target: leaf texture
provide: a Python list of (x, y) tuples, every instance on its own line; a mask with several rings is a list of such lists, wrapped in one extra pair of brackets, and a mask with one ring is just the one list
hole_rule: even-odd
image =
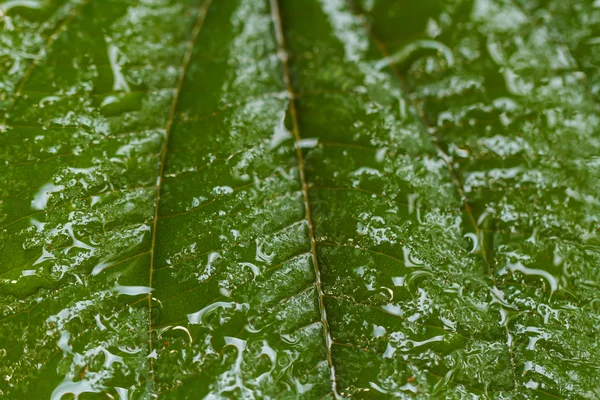
[(599, 167), (597, 38), (600, 10), (594, 2), (578, 0), (454, 0), (450, 1), (346, 0), (43, 0), (0, 2), (0, 67), (0, 394), (7, 398), (289, 398), (595, 398), (600, 396), (599, 305)]

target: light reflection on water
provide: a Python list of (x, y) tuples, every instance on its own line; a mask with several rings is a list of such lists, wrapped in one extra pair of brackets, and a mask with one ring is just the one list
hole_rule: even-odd
[[(0, 3), (0, 56), (6, 59), (0, 69), (0, 109), (4, 115), (0, 135), (0, 393), (8, 398), (51, 397), (172, 398), (388, 397), (527, 398), (600, 396), (598, 336), (598, 146), (596, 25), (600, 19), (596, 5), (583, 2), (466, 0), (411, 5), (385, 0), (355, 2), (370, 14), (358, 16), (345, 0), (278, 1), (279, 15), (267, 0), (214, 1), (203, 19), (206, 1), (163, 1), (56, 2), (15, 0)], [(283, 38), (273, 27), (281, 22)]]

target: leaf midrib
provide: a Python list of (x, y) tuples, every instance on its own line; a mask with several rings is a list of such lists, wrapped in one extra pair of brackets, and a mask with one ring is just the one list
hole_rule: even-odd
[[(165, 131), (165, 136), (162, 149), (160, 154), (159, 169), (156, 186), (156, 196), (155, 200), (150, 255), (150, 261), (149, 280), (148, 287), (152, 289), (155, 258), (156, 239), (162, 179), (164, 174), (165, 163), (170, 135), (172, 130), (178, 105), (186, 75), (194, 49), (201, 31), (212, 0), (204, 0), (198, 11), (199, 13), (191, 33), (191, 37), (183, 59), (181, 71), (170, 110)], [(152, 333), (152, 295), (150, 291), (147, 296), (148, 312), (148, 352), (150, 356), (153, 352)], [(156, 390), (155, 369), (155, 357), (149, 357), (150, 365), (151, 380), (154, 392)]]
[(308, 186), (304, 169), (304, 160), (302, 150), (300, 146), (301, 137), (300, 132), (295, 101), (295, 93), (292, 86), (286, 44), (283, 30), (283, 26), (278, 0), (270, 0), (271, 12), (278, 44), (278, 50), (281, 61), (285, 86), (289, 97), (289, 107), (290, 117), (292, 124), (292, 132), (294, 140), (303, 197), (305, 210), (305, 219), (307, 220), (308, 230), (316, 282), (315, 283), (318, 296), (321, 323), (323, 326), (327, 351), (327, 359), (330, 371), (330, 377), (333, 394), (335, 398), (339, 397), (336, 386), (336, 376), (331, 353), (332, 343), (332, 339), (326, 313), (318, 259), (316, 249), (317, 244), (314, 233), (314, 229), (308, 192)]

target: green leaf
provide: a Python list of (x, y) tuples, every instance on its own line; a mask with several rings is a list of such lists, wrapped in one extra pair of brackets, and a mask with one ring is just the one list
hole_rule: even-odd
[(600, 8), (590, 0), (354, 0), (11, 0), (0, 2), (0, 394), (4, 398), (342, 398), (595, 398), (600, 396), (600, 225), (599, 42)]

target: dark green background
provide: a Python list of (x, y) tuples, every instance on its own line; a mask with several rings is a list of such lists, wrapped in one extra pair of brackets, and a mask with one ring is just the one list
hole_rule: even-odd
[(588, 399), (600, 397), (600, 223), (600, 143), (598, 107), (600, 84), (600, 4), (590, 0), (212, 0), (37, 0), (0, 2), (0, 238), (0, 397), (9, 399), (64, 398), (210, 398), (401, 398)]

